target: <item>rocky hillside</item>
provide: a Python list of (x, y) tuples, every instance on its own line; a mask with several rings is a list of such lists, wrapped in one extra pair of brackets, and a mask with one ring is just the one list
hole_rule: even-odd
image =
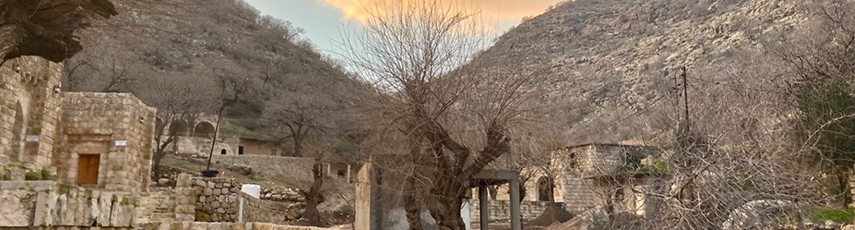
[(547, 95), (544, 99), (550, 109), (550, 119), (561, 123), (572, 143), (589, 142), (611, 142), (639, 138), (639, 131), (645, 135), (652, 135), (672, 127), (650, 124), (649, 109), (675, 97), (675, 78), (680, 66), (687, 66), (690, 75), (696, 75), (699, 69), (721, 60), (729, 59), (734, 53), (757, 48), (770, 38), (790, 30), (804, 20), (799, 11), (798, 1), (784, 0), (704, 0), (700, 1), (670, 0), (577, 0), (560, 4), (552, 10), (524, 22), (500, 37), (494, 46), (478, 56), (497, 66), (511, 66), (522, 68), (547, 83)]
[[(209, 103), (196, 111), (215, 114), (221, 100), (237, 98), (237, 102), (227, 108), (226, 115), (244, 132), (254, 134), (269, 132), (253, 137), (267, 139), (288, 136), (260, 118), (273, 99), (289, 94), (289, 98), (308, 97), (325, 103), (322, 108), (331, 111), (324, 114), (337, 114), (354, 106), (356, 96), (360, 90), (360, 83), (347, 76), (340, 67), (314, 50), (313, 45), (302, 36), (302, 29), (293, 27), (286, 21), (262, 15), (251, 6), (240, 0), (161, 0), (157, 1), (115, 1), (120, 14), (82, 34), (85, 49), (66, 63), (63, 91), (113, 91), (132, 92), (150, 105), (163, 109), (193, 98), (193, 104)], [(335, 118), (326, 118), (329, 123), (340, 121)], [(333, 130), (338, 124), (324, 124)]]

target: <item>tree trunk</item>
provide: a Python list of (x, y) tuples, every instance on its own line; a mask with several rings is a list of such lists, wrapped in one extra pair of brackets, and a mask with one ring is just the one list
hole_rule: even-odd
[(446, 160), (440, 160), (438, 169), (440, 170), (436, 172), (432, 190), (432, 194), (436, 199), (437, 205), (433, 205), (432, 215), (437, 222), (438, 229), (443, 230), (460, 230), (465, 228), (461, 215), (462, 200), (464, 196), (464, 192), (469, 190), (465, 186), (464, 181), (458, 180), (458, 172), (454, 168), (448, 167)]
[(424, 164), (421, 160), (421, 146), (418, 141), (414, 141), (414, 143), (410, 148), (412, 173), (405, 178), (405, 185), (403, 193), (403, 199), (408, 223), (409, 223), (409, 230), (419, 230), (423, 229), (421, 218), (421, 204), (418, 200), (422, 198), (421, 194), (422, 189), (417, 186), (416, 178), (419, 174), (419, 165)]
[(849, 176), (847, 172), (849, 172), (846, 170), (838, 170), (837, 174), (838, 184), (839, 188), (840, 188), (843, 199), (842, 198), (843, 206), (841, 207), (848, 207), (848, 205), (852, 203), (852, 197), (853, 195), (850, 190), (851, 190), (849, 184)]
[(321, 190), (323, 183), (322, 164), (320, 160), (316, 160), (312, 170), (314, 180), (308, 192), (302, 192), (306, 199), (306, 208), (303, 217), (307, 219), (310, 225), (315, 226), (322, 226), (323, 224), (321, 220), (320, 213), (317, 206), (325, 200)]
[(404, 195), (404, 203), (406, 215), (410, 230), (419, 230), (423, 229), (421, 219), (421, 209), (418, 201), (419, 197), (417, 197), (418, 190), (416, 187), (416, 183), (415, 176), (411, 176), (406, 179)]
[(299, 134), (295, 134), (293, 137), (294, 145), (294, 156), (298, 157), (302, 157), (303, 155), (303, 148), (302, 143), (303, 139)]
[(449, 195), (449, 197), (440, 197), (438, 207), (432, 214), (437, 222), (438, 229), (443, 230), (461, 230), (466, 228), (462, 220), (461, 215), (461, 211), (463, 195), (462, 196), (462, 192), (460, 195)]

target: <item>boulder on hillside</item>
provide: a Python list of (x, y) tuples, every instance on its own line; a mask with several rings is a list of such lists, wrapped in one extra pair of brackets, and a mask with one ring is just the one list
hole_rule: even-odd
[(247, 165), (235, 164), (234, 164), (227, 167), (229, 170), (234, 171), (240, 174), (245, 175), (250, 175), (252, 172), (252, 167)]

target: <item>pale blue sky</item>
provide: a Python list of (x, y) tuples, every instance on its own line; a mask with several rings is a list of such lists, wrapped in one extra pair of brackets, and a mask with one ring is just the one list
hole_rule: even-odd
[[(362, 4), (369, 4), (379, 0), (244, 0), (262, 13), (284, 20), (289, 21), (295, 26), (305, 29), (305, 35), (322, 52), (329, 54), (337, 50), (336, 41), (341, 41), (340, 30), (348, 28), (352, 29), (360, 26), (357, 20), (364, 8)], [(483, 16), (494, 24), (499, 31), (505, 31), (512, 26), (518, 24), (524, 16), (533, 16), (543, 13), (549, 5), (553, 5), (564, 0), (470, 0), (472, 4), (481, 9)], [(453, 0), (440, 0), (444, 2)]]

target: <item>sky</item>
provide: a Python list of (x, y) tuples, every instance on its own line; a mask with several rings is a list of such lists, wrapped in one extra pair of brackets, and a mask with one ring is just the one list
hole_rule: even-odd
[[(337, 41), (341, 41), (341, 31), (357, 29), (365, 18), (367, 12), (366, 8), (387, 0), (244, 0), (263, 14), (272, 16), (290, 22), (295, 26), (305, 30), (305, 36), (322, 52), (330, 54), (338, 50)], [(540, 15), (550, 6), (566, 0), (470, 0), (466, 1), (440, 0), (442, 2), (465, 2), (480, 10), (483, 17), (494, 27), (501, 32), (507, 31), (510, 27), (519, 24), (523, 17)], [(404, 0), (408, 1), (421, 1), (419, 0)]]

